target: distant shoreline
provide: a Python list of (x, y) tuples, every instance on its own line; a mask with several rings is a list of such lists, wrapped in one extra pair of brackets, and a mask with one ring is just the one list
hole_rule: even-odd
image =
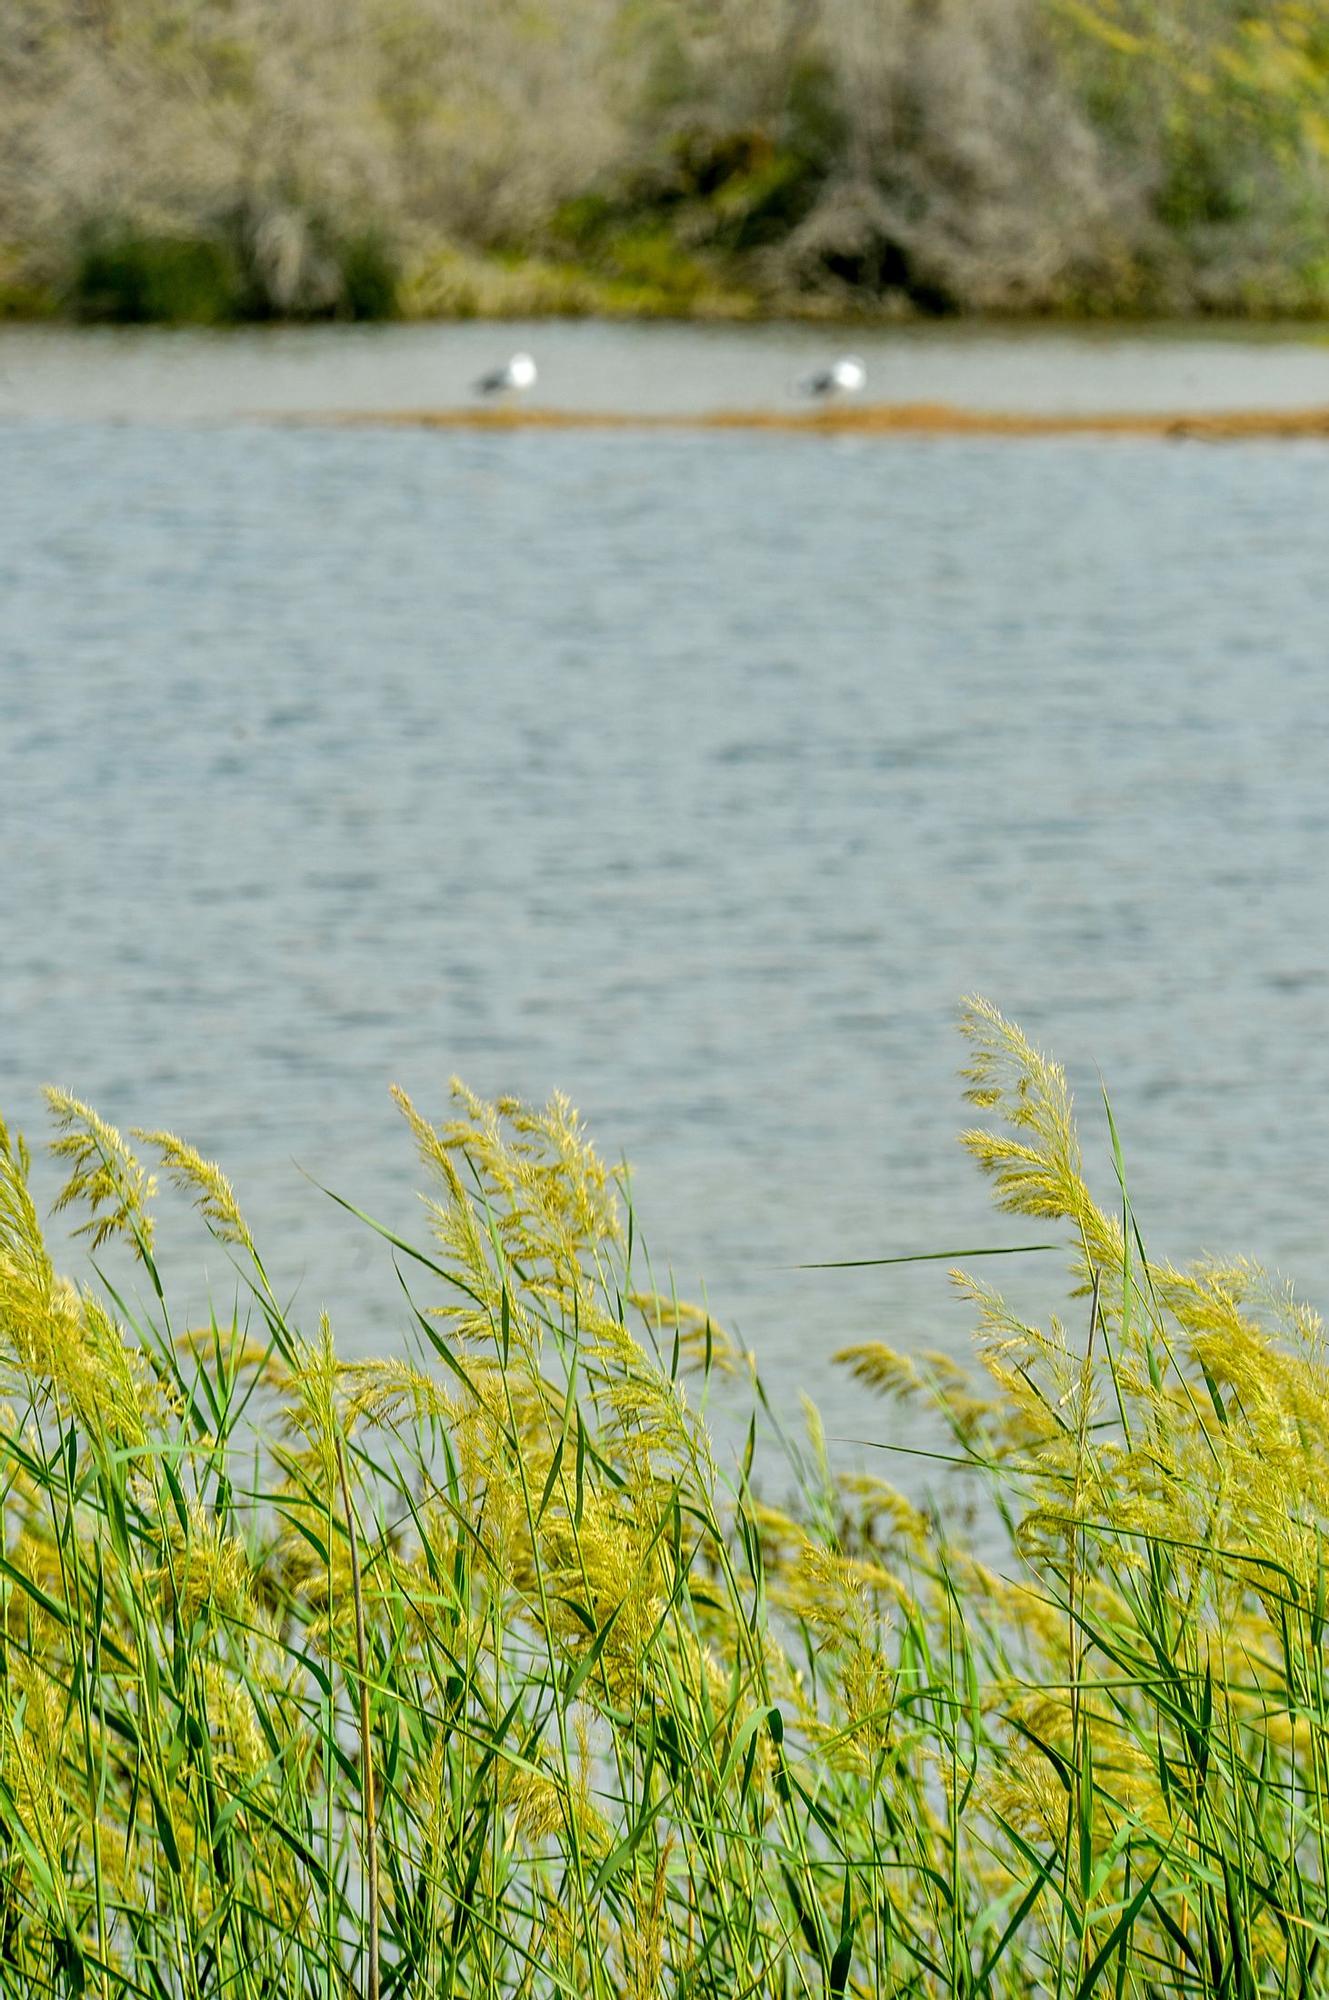
[(1329, 337), (1329, 304), (1316, 298), (1298, 306), (1280, 298), (1245, 305), (1230, 300), (1218, 309), (1170, 305), (1136, 309), (1123, 305), (999, 308), (990, 305), (929, 312), (902, 302), (783, 292), (768, 295), (718, 287), (682, 301), (668, 291), (593, 280), (575, 267), (553, 267), (528, 282), (521, 270), (507, 271), (451, 304), (420, 304), (408, 288), (396, 305), (383, 311), (184, 313), (87, 312), (49, 292), (7, 285), (0, 269), (0, 331), (47, 327), (58, 330), (179, 331), (226, 334), (336, 326), (431, 326), (440, 328), (480, 324), (590, 322), (727, 328), (789, 326), (867, 334), (999, 329), (1013, 332), (1099, 335), (1106, 339), (1165, 330), (1195, 337)]

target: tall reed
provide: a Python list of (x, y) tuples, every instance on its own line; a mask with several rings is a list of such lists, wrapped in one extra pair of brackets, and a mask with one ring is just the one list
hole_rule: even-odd
[(139, 1139), (233, 1261), (240, 1304), (202, 1325), (179, 1320), (153, 1246), (154, 1178), (120, 1134), (72, 1097), (51, 1093), (64, 1191), (105, 1272), (96, 1291), (58, 1277), (34, 1207), (23, 1141), (0, 1128), (0, 1481), (0, 1992), (187, 2000), (392, 1996), (1050, 1996), (1311, 1995), (1325, 1989), (1327, 1855), (1324, 1524), (1329, 1493), (1329, 1376), (1320, 1321), (1245, 1264), (1177, 1270), (1146, 1254), (1108, 1114), (1120, 1201), (1107, 1210), (1088, 1191), (1063, 1074), (985, 1003), (966, 1007), (969, 1097), (988, 1117), (965, 1141), (1004, 1207), (1066, 1237), (1073, 1271), (1068, 1311), (1027, 1325), (982, 1281), (956, 1273), (978, 1322), (973, 1366), (867, 1343), (838, 1357), (867, 1388), (936, 1412), (956, 1468), (983, 1479), (1006, 1554), (989, 1563), (884, 1479), (836, 1473), (818, 1431), (785, 1453), (755, 1416), (733, 1465), (722, 1465), (705, 1417), (721, 1376), (756, 1375), (702, 1310), (652, 1290), (630, 1210), (568, 1105), (484, 1104), (458, 1086), (452, 1119), (436, 1127), (399, 1097), (426, 1176), (427, 1248), (385, 1235), (409, 1338), (394, 1357), (342, 1361), (329, 1323), (293, 1324), (223, 1173), (169, 1133)]

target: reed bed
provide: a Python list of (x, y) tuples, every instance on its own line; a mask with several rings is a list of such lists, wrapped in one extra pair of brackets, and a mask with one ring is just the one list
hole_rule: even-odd
[[(867, 1390), (930, 1408), (955, 1471), (982, 1480), (1005, 1553), (990, 1563), (883, 1477), (837, 1474), (811, 1413), (806, 1440), (781, 1440), (753, 1367), (701, 1310), (653, 1288), (626, 1193), (562, 1099), (539, 1111), (456, 1092), (451, 1118), (435, 1126), (399, 1098), (426, 1177), (427, 1246), (379, 1233), (404, 1328), (399, 1355), (342, 1361), (331, 1324), (294, 1325), (223, 1173), (169, 1133), (126, 1140), (73, 1097), (51, 1093), (64, 1194), (95, 1252), (96, 1288), (58, 1277), (34, 1206), (22, 1140), (0, 1137), (0, 1478), (0, 1991), (185, 2000), (419, 1996), (1190, 1996), (1311, 1995), (1325, 1990), (1327, 1850), (1324, 1524), (1329, 1487), (1329, 1380), (1321, 1322), (1245, 1263), (1176, 1270), (1145, 1253), (1108, 1112), (1118, 1200), (1100, 1207), (1086, 1184), (1064, 1075), (989, 1006), (966, 1007), (968, 1094), (985, 1121), (964, 1139), (1003, 1207), (1066, 1243), (1071, 1276), (1060, 1312), (1028, 1325), (979, 1277), (956, 1273), (978, 1327), (972, 1366), (868, 1343), (839, 1356)], [(156, 1254), (148, 1161), (190, 1199), (235, 1266), (235, 1306), (199, 1325), (179, 1318)], [(726, 1464), (706, 1422), (724, 1378), (754, 1406), (745, 1446)]]

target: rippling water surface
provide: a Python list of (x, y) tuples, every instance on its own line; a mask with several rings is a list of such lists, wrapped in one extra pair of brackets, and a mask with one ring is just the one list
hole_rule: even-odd
[[(83, 360), (82, 402), (47, 382), (0, 431), (0, 795), (3, 805), (0, 1103), (34, 1129), (41, 1081), (62, 1079), (120, 1123), (170, 1123), (228, 1166), (280, 1278), (309, 1316), (326, 1303), (350, 1350), (396, 1338), (401, 1299), (381, 1245), (355, 1231), (294, 1167), (411, 1230), (412, 1149), (385, 1096), (393, 1078), (436, 1111), (454, 1069), (481, 1091), (570, 1092), (607, 1151), (631, 1157), (648, 1240), (756, 1349), (780, 1400), (811, 1391), (842, 1432), (874, 1423), (827, 1365), (847, 1337), (963, 1344), (966, 1323), (938, 1266), (902, 1273), (794, 1274), (795, 1262), (1016, 1241), (957, 1150), (956, 1000), (981, 989), (1069, 1061), (1103, 1186), (1096, 1063), (1109, 1081), (1148, 1241), (1171, 1256), (1234, 1248), (1270, 1261), (1329, 1297), (1329, 947), (1326, 644), (1329, 448), (1066, 441), (844, 440), (708, 433), (478, 434), (264, 427), (178, 407), (156, 423), (145, 381), (199, 347), (62, 341)], [(334, 402), (338, 349), (324, 342), (307, 403)], [(620, 375), (656, 352), (619, 332), (601, 347)], [(252, 345), (230, 404), (251, 409)], [(33, 350), (0, 346), (9, 380)]]

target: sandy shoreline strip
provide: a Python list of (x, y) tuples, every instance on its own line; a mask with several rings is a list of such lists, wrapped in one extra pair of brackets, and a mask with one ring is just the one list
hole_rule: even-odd
[(764, 431), (838, 436), (937, 435), (1016, 437), (1120, 435), (1129, 437), (1215, 440), (1329, 438), (1329, 408), (1185, 412), (1020, 413), (979, 411), (929, 403), (828, 408), (810, 412), (754, 409), (688, 413), (628, 413), (604, 411), (568, 411), (530, 407), (468, 407), (300, 416), (294, 422), (359, 426), (476, 430), (683, 430)]

